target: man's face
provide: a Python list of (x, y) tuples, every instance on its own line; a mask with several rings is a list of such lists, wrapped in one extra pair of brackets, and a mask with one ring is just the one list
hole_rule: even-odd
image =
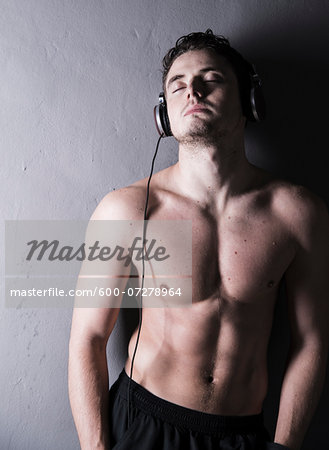
[(178, 57), (171, 66), (166, 79), (165, 89), (169, 118), (173, 134), (178, 141), (184, 143), (202, 141), (210, 141), (219, 137), (229, 135), (238, 127), (244, 128), (245, 120), (242, 112), (238, 84), (236, 76), (230, 64), (225, 57), (217, 55), (213, 50), (204, 49), (190, 51)]

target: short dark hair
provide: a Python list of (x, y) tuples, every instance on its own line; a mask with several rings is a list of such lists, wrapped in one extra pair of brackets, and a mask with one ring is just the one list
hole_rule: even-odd
[(165, 85), (168, 73), (174, 61), (180, 56), (188, 51), (206, 49), (213, 49), (218, 55), (223, 56), (229, 61), (237, 77), (241, 101), (242, 106), (246, 104), (247, 99), (245, 98), (250, 90), (251, 84), (250, 74), (251, 72), (251, 64), (243, 58), (241, 54), (231, 46), (228, 39), (220, 35), (215, 35), (211, 29), (207, 29), (206, 32), (194, 32), (179, 38), (176, 42), (175, 47), (171, 48), (164, 57), (162, 61), (163, 69), (163, 74), (162, 79), (164, 93), (165, 91)]

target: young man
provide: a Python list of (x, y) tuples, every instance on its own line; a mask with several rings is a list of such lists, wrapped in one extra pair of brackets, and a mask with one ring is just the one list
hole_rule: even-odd
[[(108, 394), (106, 344), (117, 318), (120, 309), (74, 309), (70, 346), (70, 399), (82, 449), (210, 449), (253, 449), (286, 448), (298, 450), (319, 398), (324, 378), (328, 345), (327, 319), (328, 313), (329, 222), (325, 204), (307, 190), (278, 179), (249, 163), (244, 152), (244, 135), (250, 79), (242, 58), (232, 51), (227, 40), (208, 31), (181, 37), (164, 59), (164, 88), (172, 134), (179, 143), (179, 162), (153, 176), (151, 184), (148, 219), (190, 219), (192, 223), (192, 283), (193, 305), (188, 308), (146, 308), (143, 312), (143, 324), (131, 383), (132, 423), (127, 428), (127, 383), (137, 332), (131, 338), (125, 369)], [(291, 327), (291, 346), (282, 388), (274, 443), (270, 443), (262, 424), (262, 405), (267, 389), (267, 348), (279, 284), (284, 276), (286, 281), (288, 308)], [(127, 188), (108, 194), (97, 207), (92, 220), (143, 219), (147, 178)], [(121, 277), (116, 284), (122, 291), (126, 284)]]

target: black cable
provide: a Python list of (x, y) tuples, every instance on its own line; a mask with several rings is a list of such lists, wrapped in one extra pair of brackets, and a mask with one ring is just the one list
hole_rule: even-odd
[(151, 169), (147, 185), (147, 189), (145, 207), (144, 211), (143, 226), (142, 251), (142, 276), (140, 296), (139, 315), (139, 321), (138, 332), (132, 359), (129, 379), (128, 382), (127, 403), (128, 429), (130, 426), (130, 385), (133, 373), (133, 366), (138, 345), (139, 341), (142, 323), (142, 310), (143, 306), (142, 301), (142, 295), (144, 284), (145, 263), (144, 260), (144, 244), (146, 232), (147, 209), (149, 197), (149, 191), (150, 183), (153, 172), (155, 159), (158, 151), (159, 145), (161, 138), (163, 138), (163, 133), (158, 139), (154, 155), (152, 160)]

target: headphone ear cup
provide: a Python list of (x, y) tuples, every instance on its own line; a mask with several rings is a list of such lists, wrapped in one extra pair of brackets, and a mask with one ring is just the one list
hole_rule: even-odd
[(262, 121), (265, 117), (266, 113), (266, 108), (265, 101), (261, 86), (261, 80), (258, 74), (254, 65), (247, 63), (249, 68), (250, 87), (250, 91), (249, 96), (247, 93), (246, 104), (247, 102), (246, 115), (247, 119), (254, 122), (258, 122)]
[(164, 94), (162, 91), (159, 96), (159, 104), (155, 106), (154, 110), (154, 114), (155, 124), (158, 132), (162, 137), (172, 136), (172, 135), (169, 118), (167, 111), (166, 101), (165, 100)]
[(251, 88), (250, 95), (250, 113), (251, 115), (250, 120), (254, 121), (259, 122), (265, 119), (266, 113), (266, 108), (264, 96), (261, 87), (256, 85)]
[(162, 119), (163, 126), (164, 132), (166, 136), (172, 136), (172, 135), (169, 118), (168, 114), (167, 109), (166, 103), (164, 103), (160, 105), (160, 116)]

